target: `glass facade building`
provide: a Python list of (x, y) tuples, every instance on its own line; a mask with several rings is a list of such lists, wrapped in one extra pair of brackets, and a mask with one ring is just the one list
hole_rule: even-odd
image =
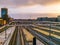
[(8, 13), (8, 9), (6, 8), (1, 8), (1, 16), (3, 19), (7, 17), (5, 16), (9, 15), (6, 13)]

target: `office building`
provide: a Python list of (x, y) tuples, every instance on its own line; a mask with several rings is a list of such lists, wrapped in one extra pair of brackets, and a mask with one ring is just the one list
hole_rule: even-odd
[(5, 20), (8, 18), (8, 9), (6, 8), (1, 8), (1, 18)]

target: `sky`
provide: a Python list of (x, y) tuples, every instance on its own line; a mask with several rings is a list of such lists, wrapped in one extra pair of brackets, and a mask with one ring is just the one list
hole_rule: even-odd
[[(19, 18), (21, 19), (25, 19), (34, 18), (32, 19), (39, 17), (47, 17), (45, 16), (50, 17), (58, 17), (56, 16), (60, 15), (60, 0), (0, 0), (0, 12), (1, 12), (1, 8), (8, 8), (8, 15), (14, 18), (19, 19)], [(0, 14), (1, 17), (1, 13)]]

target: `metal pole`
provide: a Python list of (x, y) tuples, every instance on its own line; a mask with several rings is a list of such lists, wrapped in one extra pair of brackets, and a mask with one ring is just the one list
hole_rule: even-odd
[(6, 39), (6, 29), (5, 31), (5, 41)]
[(33, 40), (33, 45), (36, 45), (36, 37), (34, 37)]
[(50, 27), (49, 34), (49, 38), (51, 41), (51, 24), (50, 22)]

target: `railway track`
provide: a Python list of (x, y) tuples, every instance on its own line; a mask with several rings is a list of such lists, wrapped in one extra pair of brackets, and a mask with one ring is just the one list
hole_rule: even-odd
[(18, 32), (17, 27), (16, 27), (12, 37), (9, 43), (9, 45), (16, 45), (16, 44), (17, 32)]
[(59, 45), (60, 44), (60, 40), (52, 36), (47, 35), (49, 34), (44, 34), (44, 32), (42, 33), (36, 30), (32, 29), (33, 30), (37, 32), (41, 35), (50, 40)]
[(21, 26), (17, 26), (15, 30), (11, 39), (9, 43), (9, 45), (28, 45), (28, 43), (27, 42), (24, 34)]
[(57, 45), (57, 44), (50, 40), (45, 37), (36, 31), (35, 31), (29, 27), (27, 28), (26, 26), (25, 29), (26, 29), (31, 33), (38, 39), (44, 43), (46, 45)]

